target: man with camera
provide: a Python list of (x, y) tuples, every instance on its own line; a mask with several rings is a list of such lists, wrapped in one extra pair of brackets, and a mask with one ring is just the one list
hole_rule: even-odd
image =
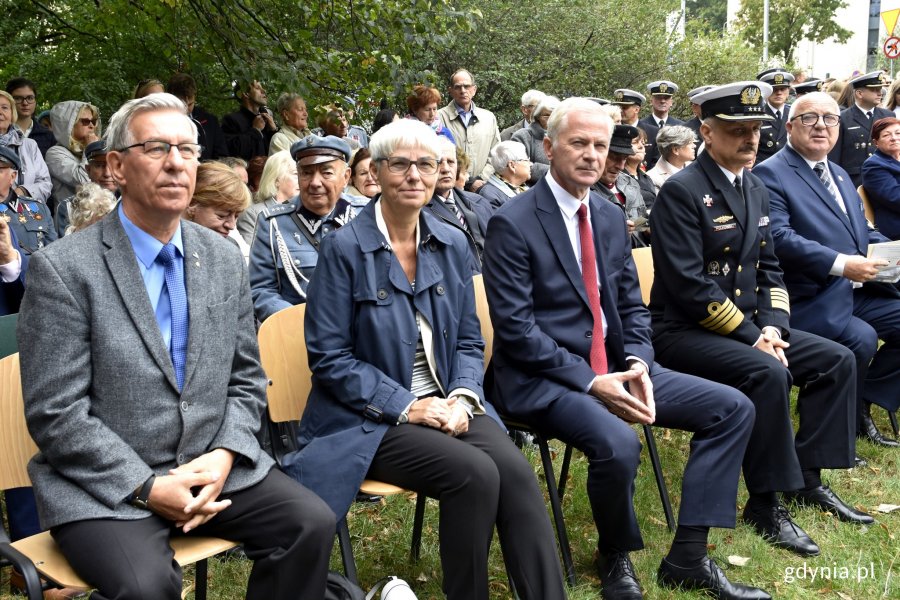
[(278, 130), (271, 113), (267, 108), (267, 93), (258, 80), (236, 82), (234, 86), (235, 97), (241, 102), (240, 110), (222, 117), (222, 129), (225, 134), (229, 155), (249, 160), (256, 156), (267, 156), (271, 138)]

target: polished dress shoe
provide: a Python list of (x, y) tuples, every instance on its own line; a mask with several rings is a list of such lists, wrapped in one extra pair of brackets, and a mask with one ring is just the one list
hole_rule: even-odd
[(854, 459), (854, 468), (864, 467), (868, 466), (868, 462), (863, 458), (855, 454)]
[(658, 581), (661, 586), (674, 589), (679, 588), (686, 590), (703, 590), (713, 597), (719, 600), (771, 600), (771, 596), (762, 589), (731, 582), (727, 579), (724, 573), (714, 561), (707, 556), (701, 565), (693, 568), (685, 568), (679, 567), (663, 559), (658, 571)]
[(828, 486), (818, 486), (814, 488), (789, 492), (783, 495), (785, 499), (793, 501), (802, 506), (815, 507), (835, 515), (842, 521), (861, 524), (872, 524), (875, 520), (871, 515), (857, 510), (843, 502)]
[(753, 507), (748, 503), (744, 511), (743, 520), (754, 527), (758, 533), (772, 545), (786, 549), (802, 556), (817, 556), (821, 550), (811, 539), (792, 519), (788, 510), (781, 504), (759, 508)]
[(869, 412), (869, 407), (866, 407), (861, 419), (860, 429), (857, 434), (857, 438), (866, 440), (875, 445), (886, 447), (900, 447), (900, 443), (896, 440), (884, 436), (878, 429)]
[(601, 597), (606, 600), (643, 600), (641, 589), (628, 553), (598, 554), (596, 561), (596, 566), (601, 582)]

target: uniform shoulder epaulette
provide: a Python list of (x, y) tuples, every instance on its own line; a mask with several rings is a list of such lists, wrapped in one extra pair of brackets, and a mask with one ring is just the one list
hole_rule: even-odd
[(287, 202), (271, 207), (265, 208), (261, 213), (263, 217), (267, 219), (294, 212), (295, 206), (291, 202)]

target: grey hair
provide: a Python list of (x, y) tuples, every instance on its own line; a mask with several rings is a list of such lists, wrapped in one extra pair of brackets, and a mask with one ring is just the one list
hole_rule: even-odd
[(599, 104), (587, 98), (581, 97), (571, 97), (562, 101), (558, 107), (554, 110), (548, 122), (546, 136), (554, 143), (566, 124), (570, 113), (576, 113), (600, 115), (608, 120), (608, 129), (611, 137), (614, 128), (614, 124), (612, 120)]
[(536, 119), (538, 115), (548, 110), (551, 114), (560, 105), (561, 101), (556, 96), (545, 95), (539, 102), (532, 113), (532, 120)]
[(620, 106), (615, 104), (608, 104), (600, 106), (604, 111), (615, 123), (617, 117), (620, 123), (622, 119), (622, 110)]
[(193, 120), (188, 117), (186, 106), (183, 101), (173, 95), (166, 93), (158, 93), (140, 98), (130, 100), (123, 104), (111, 117), (106, 133), (106, 147), (112, 151), (118, 151), (125, 147), (135, 143), (130, 127), (132, 121), (139, 113), (173, 110), (185, 116), (190, 126), (195, 143), (198, 136), (197, 127)]
[(440, 150), (439, 158), (449, 156), (456, 160), (456, 144), (444, 135), (438, 135), (438, 146)]
[(287, 110), (298, 100), (302, 100), (305, 102), (304, 98), (300, 94), (289, 92), (283, 92), (278, 98), (276, 104), (276, 113), (280, 116), (283, 112)]
[(800, 97), (791, 104), (788, 117), (788, 120), (791, 120), (800, 113), (800, 107), (802, 106), (804, 110), (811, 104), (827, 104), (834, 114), (840, 114), (840, 109), (838, 104), (832, 96), (825, 92), (811, 92)]
[(498, 143), (490, 152), (489, 157), (491, 165), (497, 173), (502, 173), (508, 167), (509, 163), (519, 160), (528, 159), (527, 151), (524, 145), (517, 141), (509, 140)]
[(387, 158), (399, 148), (420, 148), (431, 154), (436, 160), (442, 156), (442, 149), (438, 138), (444, 136), (438, 136), (429, 125), (413, 119), (400, 119), (381, 128), (370, 139), (369, 150), (372, 156), (372, 160), (376, 162)]
[(675, 148), (690, 145), (696, 143), (697, 139), (695, 133), (689, 127), (678, 125), (666, 126), (659, 130), (656, 139), (656, 143), (660, 153), (664, 159), (667, 159)]
[(117, 201), (113, 193), (92, 182), (88, 182), (81, 185), (71, 201), (69, 210), (70, 224), (66, 230), (66, 235), (80, 230), (95, 222), (113, 210), (116, 205)]
[(263, 168), (257, 191), (254, 197), (254, 203), (264, 202), (276, 196), (279, 181), (285, 176), (288, 176), (292, 167), (296, 168), (296, 162), (291, 156), (289, 150), (283, 150), (270, 155)]
[(521, 105), (523, 106), (536, 105), (542, 101), (546, 95), (544, 92), (534, 89), (530, 89), (524, 93), (521, 98)]

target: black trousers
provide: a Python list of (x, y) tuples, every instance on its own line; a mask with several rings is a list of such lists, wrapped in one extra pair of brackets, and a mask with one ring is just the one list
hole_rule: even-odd
[[(221, 497), (232, 499), (232, 505), (189, 534), (220, 537), (242, 543), (247, 556), (254, 561), (245, 598), (251, 600), (321, 600), (324, 595), (329, 561), (335, 529), (335, 517), (325, 503), (314, 494), (274, 467), (261, 482), (247, 489)], [(75, 571), (98, 590), (91, 597), (100, 600), (177, 600), (181, 598), (182, 574), (168, 542), (172, 535), (180, 535), (167, 520), (155, 515), (141, 520), (90, 520), (75, 522), (54, 528), (51, 533)]]
[(490, 416), (480, 415), (470, 420), (468, 432), (454, 438), (431, 427), (409, 424), (392, 427), (386, 433), (369, 469), (368, 476), (436, 498), (440, 503), (440, 549), (443, 572), (443, 588), (448, 600), (488, 600), (488, 554), (494, 527), (496, 525), (507, 568), (520, 597), (526, 600), (553, 600), (567, 598), (548, 514), (533, 470), (527, 460), (495, 421)]
[[(750, 493), (796, 490), (804, 486), (801, 468), (848, 468), (853, 466), (856, 422), (855, 407), (856, 379), (855, 360), (852, 352), (842, 345), (827, 339), (795, 329), (791, 331), (788, 348), (785, 353), (789, 365), (786, 369), (777, 359), (745, 343), (697, 328), (659, 333), (653, 341), (657, 359), (668, 367), (733, 386), (748, 396), (756, 408), (756, 420), (743, 462), (745, 482)], [(798, 408), (800, 424), (795, 437), (791, 420), (789, 395), (792, 384), (799, 386)]]

